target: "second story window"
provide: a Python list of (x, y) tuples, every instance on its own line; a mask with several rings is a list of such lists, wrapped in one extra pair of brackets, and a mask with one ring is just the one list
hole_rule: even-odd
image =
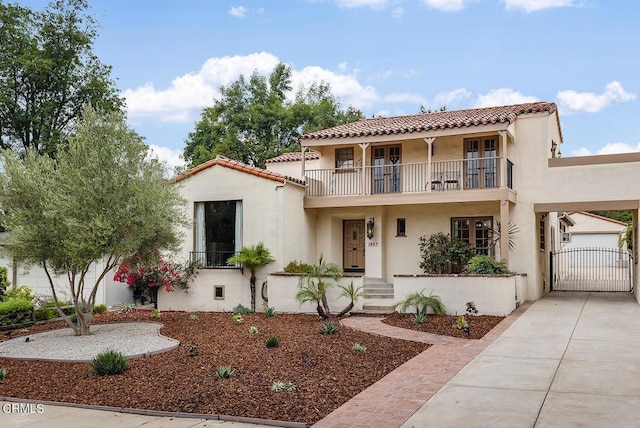
[(336, 149), (335, 154), (335, 169), (350, 169), (354, 168), (354, 153), (353, 146), (349, 148), (342, 148)]

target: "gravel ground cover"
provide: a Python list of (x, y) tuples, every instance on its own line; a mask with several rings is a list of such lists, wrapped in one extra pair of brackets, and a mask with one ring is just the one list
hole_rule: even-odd
[[(148, 357), (130, 360), (128, 369), (122, 374), (100, 378), (94, 376), (88, 363), (29, 361), (0, 358), (0, 367), (6, 369), (8, 375), (0, 384), (0, 396), (143, 409), (243, 416), (295, 422), (314, 423), (402, 364), (426, 349), (429, 345), (377, 336), (340, 326), (337, 335), (322, 335), (320, 318), (315, 315), (281, 314), (269, 319), (262, 314), (242, 315), (243, 322), (235, 323), (229, 313), (201, 313), (163, 312), (158, 320), (151, 320), (151, 311), (113, 312), (96, 316), (94, 323), (138, 321), (158, 321), (164, 324), (160, 331), (162, 335), (180, 341), (179, 346), (173, 350)], [(21, 337), (35, 333), (65, 327), (64, 323), (58, 322), (16, 331), (12, 337)], [(235, 371), (230, 379), (218, 379), (215, 372), (223, 365), (230, 365)], [(271, 388), (275, 381), (294, 383), (295, 390), (275, 392)], [(265, 342), (268, 335), (276, 335), (281, 343), (277, 348), (266, 349)], [(352, 349), (356, 343), (367, 347), (364, 352)], [(249, 326), (256, 326), (259, 333), (249, 333)]]

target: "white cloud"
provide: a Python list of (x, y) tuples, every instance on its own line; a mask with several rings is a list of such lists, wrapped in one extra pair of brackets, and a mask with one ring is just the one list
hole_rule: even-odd
[(376, 9), (380, 9), (384, 7), (390, 0), (333, 0), (339, 7), (346, 8), (369, 7)]
[(372, 106), (379, 98), (375, 89), (371, 86), (363, 86), (357, 80), (355, 74), (339, 74), (329, 70), (316, 66), (308, 66), (299, 71), (295, 70), (292, 71), (292, 78), (294, 90), (302, 85), (308, 87), (315, 82), (323, 81), (330, 84), (333, 95), (341, 99), (345, 105), (352, 105), (359, 108), (368, 107)]
[(573, 156), (587, 156), (597, 154), (597, 155), (626, 153), (639, 152), (640, 150), (640, 142), (635, 146), (631, 145), (627, 143), (608, 143), (600, 149), (595, 153), (588, 149), (583, 147), (580, 148), (571, 152)]
[(614, 102), (624, 102), (632, 100), (636, 98), (636, 94), (632, 93), (626, 92), (620, 83), (616, 81), (611, 81), (606, 87), (602, 94), (596, 94), (592, 92), (578, 92), (571, 90), (559, 91), (556, 96), (560, 104), (561, 108), (571, 111), (581, 111), (593, 113), (601, 110)]
[(487, 93), (479, 95), (475, 103), (475, 107), (486, 107), (506, 105), (525, 103), (540, 101), (536, 96), (528, 96), (509, 88), (501, 88), (499, 89), (494, 89)]
[(154, 145), (152, 143), (149, 147), (151, 151), (151, 157), (159, 160), (167, 165), (172, 171), (177, 167), (181, 168), (185, 166), (185, 163), (180, 150), (172, 149), (167, 147)]
[(445, 12), (458, 11), (463, 9), (474, 0), (423, 0), (424, 4), (430, 8)]
[(342, 63), (338, 64), (338, 69), (343, 72), (347, 71), (348, 67), (348, 63), (346, 62), (340, 62)]
[(262, 74), (268, 74), (279, 61), (274, 55), (264, 52), (241, 56), (227, 56), (219, 58), (211, 58), (206, 61), (198, 72), (192, 72), (175, 78), (166, 89), (156, 89), (153, 83), (148, 83), (137, 88), (124, 90), (123, 95), (126, 99), (128, 114), (132, 119), (143, 117), (152, 117), (157, 118), (161, 121), (185, 122), (193, 119), (202, 108), (212, 104), (214, 97), (219, 96), (218, 88), (222, 85), (226, 85), (238, 78), (240, 74), (248, 76), (255, 70)]
[(437, 93), (434, 99), (434, 103), (439, 106), (445, 106), (449, 107), (454, 106), (458, 104), (463, 100), (471, 96), (471, 93), (464, 88), (458, 88), (448, 92)]
[(228, 13), (233, 16), (237, 18), (244, 18), (246, 15), (248, 11), (244, 6), (234, 6), (229, 9)]
[(564, 7), (575, 6), (576, 4), (575, 0), (504, 0), (507, 10), (519, 9), (524, 11), (528, 13), (549, 8), (560, 7)]

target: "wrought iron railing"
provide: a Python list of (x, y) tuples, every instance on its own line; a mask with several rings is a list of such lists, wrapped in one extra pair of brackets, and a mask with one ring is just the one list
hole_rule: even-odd
[[(369, 166), (361, 167), (345, 169), (325, 169), (309, 170), (305, 171), (307, 184), (307, 196), (343, 196), (369, 194), (422, 192), (431, 191), (456, 191), (472, 189), (495, 188), (500, 187), (500, 163), (503, 158), (495, 157), (431, 162), (431, 175), (429, 176), (429, 163), (393, 164)], [(508, 162), (507, 167), (510, 186), (512, 185), (510, 175), (512, 164)]]
[(190, 254), (190, 261), (195, 263), (200, 268), (229, 269), (243, 268), (240, 264), (234, 264), (230, 265), (227, 263), (228, 259), (238, 254), (236, 251), (192, 251)]

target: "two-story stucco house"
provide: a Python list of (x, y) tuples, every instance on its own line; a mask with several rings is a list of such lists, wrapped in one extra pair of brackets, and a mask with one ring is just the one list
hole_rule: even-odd
[[(374, 286), (396, 301), (404, 295), (398, 290), (403, 277), (420, 274), (418, 242), (420, 236), (442, 232), (469, 243), (479, 253), (507, 260), (510, 270), (527, 275), (520, 279), (517, 301), (537, 299), (549, 290), (549, 254), (552, 240), (548, 212), (593, 209), (632, 209), (636, 215), (640, 196), (636, 190), (621, 191), (619, 183), (640, 172), (640, 155), (622, 158), (597, 156), (584, 161), (560, 159), (561, 128), (556, 103), (539, 102), (515, 105), (440, 112), (406, 116), (370, 118), (301, 136), (302, 151), (269, 160), (266, 171), (220, 157), (177, 177), (194, 220), (193, 229), (187, 231), (182, 255), (204, 261), (204, 267), (187, 295), (163, 295), (160, 304), (165, 309), (228, 310), (239, 303), (248, 304), (248, 277), (236, 269), (227, 269), (222, 261), (243, 246), (263, 241), (277, 261), (260, 271), (259, 282), (294, 259), (312, 263), (322, 254), (329, 261), (338, 264), (360, 284)], [(279, 300), (270, 282), (264, 293), (270, 304)], [(519, 231), (510, 238), (515, 244), (511, 250), (505, 225), (514, 224)], [(600, 186), (589, 186), (597, 176), (603, 181)], [(607, 193), (598, 194), (599, 188), (607, 188)]]

